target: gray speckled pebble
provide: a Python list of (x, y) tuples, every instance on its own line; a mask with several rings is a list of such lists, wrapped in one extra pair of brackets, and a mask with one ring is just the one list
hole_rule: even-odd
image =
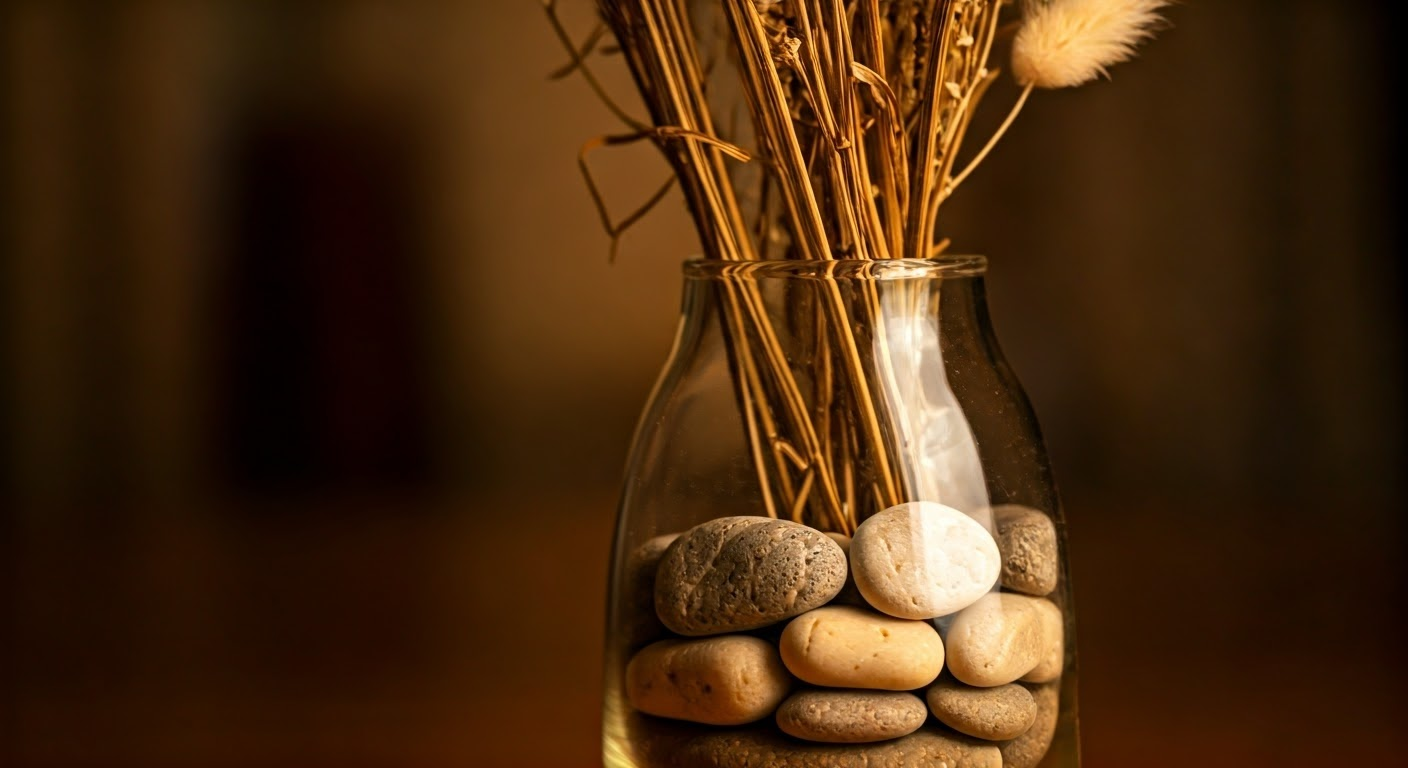
[(1056, 589), (1059, 573), (1058, 551), (1055, 527), (1050, 518), (1038, 510), (1018, 505), (1000, 505), (993, 508), (993, 517), (997, 544), (1002, 558), (1001, 583), (1003, 587), (1036, 596), (1044, 596)]
[(745, 516), (720, 518), (701, 524), (683, 534), (666, 550), (657, 571), (654, 595), (656, 613), (667, 628), (681, 635), (698, 636), (754, 629), (790, 618), (827, 603), (843, 588), (847, 573), (846, 555), (837, 543), (819, 531), (790, 521)]
[(916, 731), (928, 717), (924, 702), (911, 693), (832, 689), (813, 689), (795, 692), (777, 710), (776, 721), (780, 729), (789, 735), (811, 741), (830, 743), (867, 743), (897, 738)]
[(1052, 744), (1059, 713), (1059, 684), (1051, 683), (1029, 687), (1037, 706), (1037, 713), (1034, 723), (1026, 732), (1017, 738), (1000, 746), (1004, 768), (1034, 768), (1040, 763)]
[(927, 702), (937, 719), (959, 732), (978, 738), (997, 741), (1014, 739), (1027, 731), (1035, 720), (1037, 709), (1035, 700), (1026, 688), (1015, 683), (991, 688), (970, 687), (945, 678), (931, 686), (926, 693)]

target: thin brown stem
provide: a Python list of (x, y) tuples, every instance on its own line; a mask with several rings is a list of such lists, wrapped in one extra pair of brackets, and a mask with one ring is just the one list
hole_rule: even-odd
[(1006, 132), (1022, 109), (1034, 86), (1029, 84), (1023, 88), (1014, 104), (1003, 121), (994, 132), (985, 144), (963, 170), (959, 173), (949, 182), (944, 191), (944, 197), (949, 196), (973, 171), (987, 156)]
[[(998, 130), (960, 171), (953, 173), (973, 115), (998, 73), (988, 68), (1005, 0), (782, 0), (778, 3), (728, 2), (695, 7), (686, 0), (597, 0), (603, 20), (615, 35), (650, 115), (653, 129), (628, 120), (634, 133), (619, 141), (651, 138), (674, 169), (707, 258), (735, 263), (720, 275), (719, 306), (749, 452), (768, 513), (848, 532), (870, 511), (907, 499), (912, 473), (886, 385), (894, 371), (885, 313), (908, 295), (838, 267), (838, 259), (933, 258), (948, 245), (936, 236), (938, 208), (989, 154), (1027, 98), (1026, 91)], [(826, 265), (805, 279), (816, 290), (807, 302), (778, 304), (747, 263), (766, 258), (812, 260)], [(736, 68), (750, 125), (736, 132), (726, 107), (709, 93), (708, 71), (714, 62)], [(553, 0), (543, 2), (571, 61), (556, 74), (579, 73), (612, 106), (585, 60), (600, 48), (597, 29), (576, 45), (562, 28)], [(615, 240), (667, 193), (663, 188), (619, 223), (612, 220), (583, 158), (583, 173), (603, 224)], [(694, 24), (710, 25), (709, 12), (731, 50), (713, 46), (701, 57)], [(758, 173), (740, 177), (731, 160), (744, 160), (755, 155)], [(755, 199), (740, 199), (736, 178), (748, 178)], [(725, 142), (715, 125), (730, 127)]]
[(636, 130), (645, 130), (648, 126), (632, 117), (613, 100), (585, 62), (585, 51), (589, 50), (589, 46), (584, 46), (581, 52), (572, 41), (557, 13), (556, 0), (542, 0), (550, 25), (570, 57), (569, 67), (580, 73), (603, 105), (625, 124)]

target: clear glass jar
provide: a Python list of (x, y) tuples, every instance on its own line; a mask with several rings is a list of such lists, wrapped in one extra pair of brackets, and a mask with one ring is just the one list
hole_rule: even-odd
[(1042, 440), (1030, 404), (998, 348), (986, 307), (983, 257), (954, 257), (934, 260), (687, 262), (682, 313), (672, 352), (638, 427), (626, 472), (610, 573), (605, 668), (604, 761), (607, 766), (1009, 766), (1078, 766), (1075, 648), (1063, 519)]

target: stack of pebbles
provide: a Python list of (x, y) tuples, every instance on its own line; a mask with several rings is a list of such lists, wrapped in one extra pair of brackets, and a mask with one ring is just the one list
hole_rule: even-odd
[[(639, 600), (653, 600), (655, 618), (674, 636), (645, 645), (630, 660), (626, 673), (627, 700), (642, 714), (715, 726), (672, 755), (679, 765), (869, 766), (931, 765), (1032, 768), (1048, 750), (1055, 728), (1064, 651), (1062, 613), (1046, 596), (1054, 590), (1059, 572), (1054, 528), (1045, 513), (1012, 504), (993, 508), (995, 535), (961, 511), (933, 502), (911, 502), (886, 509), (862, 523), (852, 539), (783, 520), (760, 517), (724, 517), (644, 544), (634, 558)], [(771, 718), (771, 725), (738, 728)]]

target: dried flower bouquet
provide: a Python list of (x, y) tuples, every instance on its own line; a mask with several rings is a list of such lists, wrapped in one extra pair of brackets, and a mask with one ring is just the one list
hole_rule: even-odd
[[(936, 234), (943, 204), (993, 149), (1035, 88), (1068, 88), (1096, 79), (1112, 64), (1128, 59), (1156, 25), (1163, 0), (1026, 0), (1015, 7), (1002, 0), (597, 0), (602, 22), (581, 44), (572, 40), (558, 19), (555, 0), (544, 0), (550, 18), (572, 60), (561, 72), (582, 74), (630, 131), (589, 141), (579, 161), (614, 248), (622, 233), (678, 183), (697, 227), (705, 258), (744, 263), (773, 259), (840, 260), (930, 259), (943, 253), (950, 243)], [(905, 437), (881, 392), (885, 375), (861, 354), (855, 329), (886, 333), (877, 296), (846, 297), (833, 281), (787, 318), (768, 317), (760, 287), (742, 271), (728, 285), (723, 311), (736, 384), (766, 510), (772, 515), (847, 534), (873, 512), (913, 498), (914, 473), (906, 465)], [(586, 165), (586, 153), (597, 147), (641, 140), (652, 140), (673, 167), (673, 176), (639, 211), (613, 223)], [(968, 136), (974, 114), (1001, 72), (992, 60), (1005, 49), (1020, 92), (997, 129), (973, 150)], [(618, 52), (626, 59), (650, 116), (649, 123), (635, 119), (609, 98), (592, 72), (593, 56)], [(779, 345), (774, 323), (814, 324), (816, 345), (805, 376)], [(603, 45), (607, 28), (617, 40), (614, 50)], [(730, 111), (741, 100), (749, 120)]]
[[(982, 258), (950, 256), (938, 231), (939, 211), (1006, 132), (1034, 89), (1081, 85), (1128, 56), (1157, 22), (1155, 0), (884, 0), (597, 0), (603, 22), (581, 45), (570, 40), (549, 1), (546, 8), (573, 60), (562, 72), (579, 72), (606, 99), (590, 64), (609, 28), (651, 115), (646, 123), (606, 100), (630, 131), (588, 142), (581, 166), (613, 243), (677, 182), (698, 229), (705, 258), (687, 265), (680, 334), (635, 437), (619, 514), (608, 609), (603, 754), (607, 765), (737, 768), (764, 766), (958, 766), (1068, 768), (1079, 765), (1073, 618), (1061, 510), (1035, 418), (993, 339), (985, 308)], [(653, 141), (674, 169), (671, 181), (622, 222), (611, 221), (584, 159), (590, 148), (641, 140)], [(1001, 75), (993, 60), (1010, 59), (1017, 94), (990, 136), (972, 141), (973, 115)]]

